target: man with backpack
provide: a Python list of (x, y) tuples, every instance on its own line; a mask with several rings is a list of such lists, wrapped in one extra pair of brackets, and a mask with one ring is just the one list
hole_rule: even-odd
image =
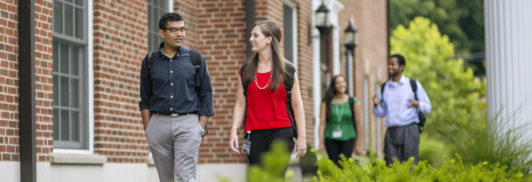
[(383, 124), (388, 127), (385, 136), (385, 143), (384, 150), (385, 160), (388, 166), (396, 159), (401, 162), (407, 161), (410, 157), (414, 157), (414, 162), (417, 163), (418, 159), (420, 135), (424, 122), (426, 114), (430, 113), (431, 107), (431, 103), (420, 83), (406, 77), (402, 73), (406, 65), (405, 58), (401, 55), (395, 54), (389, 57), (388, 64), (388, 69), (390, 80), (384, 83), (381, 88), (381, 93), (378, 92), (377, 97), (373, 97), (374, 106), (371, 111), (378, 117), (382, 117), (386, 116), (386, 122)]
[(159, 21), (159, 35), (163, 40), (158, 51), (149, 52), (142, 62), (140, 77), (140, 92), (141, 100), (139, 104), (147, 140), (158, 172), (160, 182), (177, 181), (196, 181), (195, 177), (198, 158), (198, 152), (201, 140), (206, 133), (206, 125), (209, 117), (213, 116), (213, 106), (212, 87), (206, 63), (199, 52), (182, 46), (185, 35), (185, 26), (183, 18), (175, 13), (166, 13)]

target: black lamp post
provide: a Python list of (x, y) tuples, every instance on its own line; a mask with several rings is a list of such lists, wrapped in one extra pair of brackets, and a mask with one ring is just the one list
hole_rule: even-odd
[(320, 32), (320, 34), (327, 33), (330, 28), (329, 22), (328, 21), (328, 17), (329, 9), (327, 8), (322, 0), (322, 2), (321, 4), (316, 11), (316, 26)]
[[(354, 88), (350, 88), (355, 84), (352, 81), (354, 78), (354, 73), (348, 71), (350, 69), (354, 69), (350, 63), (349, 59), (353, 60), (351, 62), (354, 62), (355, 56), (354, 50), (358, 43), (357, 36), (357, 30), (352, 21), (349, 21), (349, 23), (347, 27), (344, 32), (344, 45), (346, 49), (346, 67), (348, 70), (346, 70), (347, 75), (346, 76), (346, 80), (348, 84), (348, 88), (349, 92), (355, 91), (354, 90)], [(353, 93), (349, 93), (353, 95), (355, 94)], [(352, 73), (353, 75), (348, 75)], [(352, 54), (352, 56), (349, 55)]]
[(321, 62), (320, 67), (321, 73), (321, 96), (323, 97), (329, 83), (330, 78), (329, 71), (329, 35), (330, 25), (328, 17), (329, 9), (327, 8), (322, 0), (321, 4), (315, 12), (316, 16), (316, 27), (320, 33), (320, 50)]
[(347, 50), (352, 51), (354, 50), (358, 43), (357, 36), (357, 30), (355, 26), (353, 25), (352, 21), (349, 21), (349, 23), (347, 27), (344, 32), (344, 44)]

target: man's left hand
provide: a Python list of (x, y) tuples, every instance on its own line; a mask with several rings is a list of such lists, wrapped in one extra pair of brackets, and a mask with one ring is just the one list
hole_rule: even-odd
[(410, 105), (407, 107), (409, 108), (413, 107), (418, 108), (419, 106), (419, 102), (416, 100), (409, 100)]

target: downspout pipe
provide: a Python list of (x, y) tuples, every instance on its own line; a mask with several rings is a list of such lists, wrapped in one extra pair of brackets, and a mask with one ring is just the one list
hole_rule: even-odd
[(36, 182), (36, 134), (35, 97), (35, 43), (35, 31), (34, 26), (35, 10), (35, 0), (18, 0), (18, 37), (19, 53), (18, 57), (19, 65), (18, 71), (19, 75), (19, 132), (20, 164), (20, 176), (21, 182)]

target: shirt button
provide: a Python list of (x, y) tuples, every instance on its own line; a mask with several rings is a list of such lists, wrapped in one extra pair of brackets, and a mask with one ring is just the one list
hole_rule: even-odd
[(173, 71), (170, 71), (170, 74), (173, 74)]
[(170, 98), (173, 98), (173, 95), (171, 95)]
[(175, 84), (171, 83), (169, 84), (172, 86)]
[(173, 111), (173, 108), (170, 108), (170, 111)]

